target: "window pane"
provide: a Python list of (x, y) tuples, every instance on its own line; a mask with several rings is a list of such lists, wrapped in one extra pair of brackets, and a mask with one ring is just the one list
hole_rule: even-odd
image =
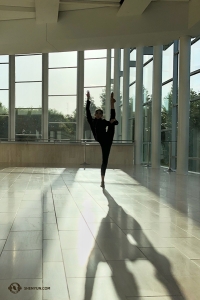
[(8, 123), (9, 117), (7, 116), (0, 116), (0, 138), (3, 139), (8, 139)]
[(150, 62), (150, 63), (146, 65), (143, 69), (144, 75), (143, 73), (143, 78), (144, 94), (144, 102), (146, 102), (146, 101), (151, 99), (152, 95), (152, 83), (153, 67), (153, 61)]
[(134, 139), (135, 123), (135, 84), (133, 84), (133, 85), (129, 87), (129, 118), (133, 118), (130, 120), (129, 121), (129, 136), (128, 138), (133, 141)]
[(53, 53), (49, 53), (49, 68), (66, 67), (76, 67), (77, 65), (77, 52), (75, 51), (71, 52), (65, 52)]
[(153, 55), (143, 55), (143, 63), (147, 62), (147, 61), (153, 57)]
[(194, 98), (200, 97), (200, 73), (195, 75), (194, 75), (190, 77), (190, 90), (191, 90), (190, 94), (191, 100), (196, 99)]
[(49, 95), (76, 95), (77, 91), (77, 69), (49, 69)]
[(136, 61), (136, 49), (134, 49), (130, 54), (130, 60), (132, 61)]
[(56, 140), (60, 141), (63, 140), (68, 140), (68, 139), (72, 140), (76, 140), (76, 124), (74, 123), (70, 123), (59, 122), (55, 123), (49, 123), (49, 136), (50, 142)]
[(0, 55), (0, 63), (8, 63), (9, 61), (9, 55)]
[[(76, 108), (76, 101), (77, 97), (75, 96), (54, 96), (50, 97), (49, 95), (49, 110), (51, 110), (51, 116), (52, 114), (59, 115), (64, 115), (62, 116), (69, 115), (73, 115), (74, 112)], [(57, 120), (55, 121), (59, 121), (61, 120)]]
[(136, 80), (136, 67), (130, 67), (130, 83), (131, 83)]
[(189, 132), (189, 171), (198, 172), (200, 172), (200, 100), (196, 100), (198, 101), (190, 102), (190, 120), (189, 125), (190, 123)]
[(41, 133), (41, 121), (42, 109), (35, 109), (31, 108), (25, 109), (27, 108), (24, 108), (20, 109), (16, 109), (16, 140), (19, 141), (23, 141), (30, 140), (28, 141), (34, 140), (32, 141), (38, 140), (42, 138)]
[(150, 104), (143, 106), (143, 162), (149, 163), (151, 160), (151, 144), (148, 143), (151, 142), (151, 121), (152, 111), (152, 107), (151, 102)]
[(19, 107), (24, 108), (29, 108), (33, 107), (37, 108), (41, 107), (42, 103), (42, 83), (34, 82), (32, 83), (16, 83), (16, 92), (15, 90), (16, 96), (16, 107), (19, 108)]
[(164, 81), (168, 80), (173, 77), (173, 66), (174, 50), (174, 45), (172, 44), (167, 50), (163, 51), (163, 55), (162, 72), (162, 82), (166, 82)]
[(172, 125), (171, 123), (172, 121), (172, 99), (173, 95), (172, 84), (171, 82), (163, 86), (162, 87), (162, 103), (161, 120), (161, 129), (171, 129)]
[(150, 142), (151, 140), (151, 121), (152, 105), (150, 104), (143, 106), (143, 127), (144, 125), (143, 130), (144, 128), (143, 133), (143, 141), (146, 142)]
[(105, 57), (103, 58), (107, 57), (107, 50), (105, 49), (101, 50), (88, 50), (84, 51), (84, 57), (87, 58), (96, 58)]
[(7, 90), (0, 90), (0, 114), (8, 114), (9, 112), (9, 91)]
[[(85, 96), (87, 92), (88, 89), (90, 92), (91, 97), (94, 101), (95, 106), (99, 108), (102, 106), (102, 102), (101, 98), (105, 93), (105, 87), (103, 88), (104, 87), (101, 87), (97, 88), (85, 88), (84, 91), (84, 98), (86, 102), (86, 96)], [(91, 113), (93, 113), (95, 112), (91, 110)]]
[(135, 107), (135, 84), (134, 84), (130, 86), (129, 89), (129, 102), (131, 105), (130, 109), (130, 113), (129, 118), (130, 118), (134, 117)]
[(30, 56), (17, 56), (15, 57), (16, 71), (16, 81), (41, 81), (42, 79), (42, 55), (34, 55)]
[(9, 65), (7, 64), (0, 64), (0, 89), (8, 89), (9, 87)]
[(111, 79), (114, 79), (114, 58), (111, 58)]
[[(120, 104), (119, 105), (123, 103), (123, 77), (120, 77)], [(118, 101), (118, 103), (119, 103), (119, 102)]]
[(173, 109), (172, 103), (173, 93), (172, 86), (172, 82), (171, 82), (163, 86), (162, 87), (162, 99), (161, 118), (161, 165), (166, 166), (170, 165), (169, 164), (169, 143), (172, 139), (171, 135), (172, 121), (172, 107)]
[(196, 70), (199, 69), (200, 69), (200, 59), (199, 61), (200, 53), (200, 40), (199, 40), (191, 46), (191, 64), (190, 68), (191, 72)]
[(123, 71), (124, 55), (124, 49), (121, 49), (121, 65), (120, 70)]
[(93, 60), (85, 60), (85, 71), (84, 86), (104, 86), (106, 83), (106, 59), (101, 59), (95, 60), (95, 59)]
[(111, 49), (111, 57), (114, 57), (114, 49)]

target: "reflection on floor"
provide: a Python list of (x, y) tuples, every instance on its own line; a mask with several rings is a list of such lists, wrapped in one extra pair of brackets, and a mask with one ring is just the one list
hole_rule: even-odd
[(108, 169), (106, 175), (106, 187), (104, 191), (100, 187), (100, 170), (96, 168), (69, 168), (4, 168), (0, 170), (0, 299), (5, 300), (13, 299), (18, 300), (130, 300), (200, 300), (200, 191), (199, 187), (200, 175), (179, 176), (175, 173), (169, 174), (161, 170), (154, 170), (141, 167), (121, 169)]

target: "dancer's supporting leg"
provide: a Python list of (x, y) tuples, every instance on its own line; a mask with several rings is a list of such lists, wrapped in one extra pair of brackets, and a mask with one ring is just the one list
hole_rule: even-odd
[(110, 151), (111, 145), (109, 145), (106, 141), (99, 144), (101, 145), (102, 153), (102, 157), (101, 174), (102, 179), (101, 186), (102, 187), (104, 187), (105, 186), (104, 181), (105, 174), (108, 162), (108, 159)]
[(105, 186), (104, 179), (109, 157), (110, 151), (112, 145), (115, 129), (115, 127), (116, 121), (118, 125), (118, 123), (115, 119), (116, 113), (115, 114), (114, 104), (116, 101), (113, 97), (113, 92), (111, 95), (111, 101), (110, 120), (110, 124), (108, 127), (108, 131), (107, 131), (105, 140), (101, 144), (102, 152), (102, 156), (101, 175), (102, 179), (101, 186), (103, 187)]

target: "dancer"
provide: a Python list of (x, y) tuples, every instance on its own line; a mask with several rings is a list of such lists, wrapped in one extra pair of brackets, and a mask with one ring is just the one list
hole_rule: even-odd
[[(98, 108), (95, 112), (95, 118), (92, 118), (90, 111), (90, 95), (89, 90), (86, 95), (87, 96), (86, 113), (88, 122), (90, 125), (93, 134), (96, 141), (100, 143), (102, 151), (102, 155), (101, 176), (101, 187), (105, 187), (104, 179), (107, 166), (108, 162), (108, 159), (114, 135), (115, 125), (118, 125), (118, 121), (115, 118), (115, 112), (114, 103), (117, 101), (114, 99), (114, 95), (115, 94), (111, 93), (111, 106), (110, 117), (110, 121), (103, 119), (103, 110), (99, 109)], [(108, 129), (106, 132), (106, 127), (108, 127)]]

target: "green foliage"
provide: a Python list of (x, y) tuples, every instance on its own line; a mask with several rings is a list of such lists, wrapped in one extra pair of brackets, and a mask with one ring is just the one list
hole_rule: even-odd
[[(166, 128), (167, 129), (172, 127), (172, 110), (173, 104), (172, 106), (173, 100), (173, 87), (171, 87), (171, 89), (167, 96), (165, 98), (166, 101), (167, 99), (168, 105), (167, 109), (166, 106), (162, 105), (161, 116), (161, 123), (162, 129)], [(200, 128), (200, 100), (198, 101), (194, 101), (190, 102), (190, 129), (196, 128)], [(200, 98), (200, 93), (195, 92), (192, 88), (190, 91), (190, 99), (187, 100), (193, 100), (199, 98)], [(177, 102), (178, 100), (178, 95), (177, 97)]]
[(8, 115), (9, 112), (8, 109), (4, 106), (3, 105), (0, 101), (0, 115)]

